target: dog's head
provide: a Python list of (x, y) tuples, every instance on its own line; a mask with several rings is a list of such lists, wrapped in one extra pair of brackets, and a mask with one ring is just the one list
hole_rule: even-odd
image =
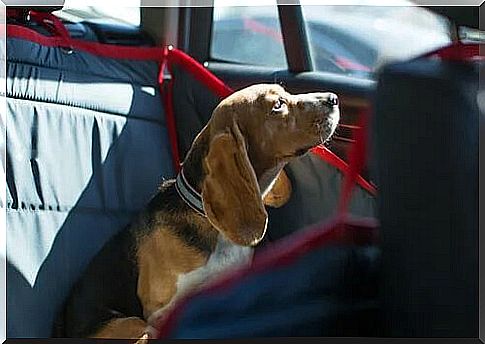
[(259, 84), (237, 91), (222, 101), (215, 109), (210, 120), (195, 140), (184, 164), (197, 164), (198, 158), (202, 169), (202, 179), (191, 173), (201, 191), (204, 209), (211, 224), (233, 242), (242, 245), (255, 245), (264, 237), (267, 221), (267, 215), (262, 199), (271, 199), (268, 194), (273, 186), (281, 184), (276, 182), (278, 177), (286, 178), (281, 168), (293, 158), (303, 154), (316, 145), (329, 139), (333, 133), (339, 121), (339, 113), (337, 97), (334, 93), (312, 93), (292, 95), (285, 91), (281, 86), (272, 84)]

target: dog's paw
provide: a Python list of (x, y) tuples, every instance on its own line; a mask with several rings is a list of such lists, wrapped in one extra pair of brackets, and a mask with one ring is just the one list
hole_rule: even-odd
[(144, 333), (135, 343), (136, 344), (146, 344), (148, 343), (150, 339), (157, 339), (159, 334), (158, 335), (158, 331), (153, 326), (149, 325), (145, 328)]
[(159, 337), (159, 333), (157, 329), (153, 326), (149, 324), (146, 329), (145, 331), (146, 333), (144, 334), (149, 336), (147, 337), (150, 339), (154, 339)]
[(150, 335), (147, 333), (145, 333), (142, 337), (135, 342), (135, 344), (147, 344), (149, 339), (150, 339)]

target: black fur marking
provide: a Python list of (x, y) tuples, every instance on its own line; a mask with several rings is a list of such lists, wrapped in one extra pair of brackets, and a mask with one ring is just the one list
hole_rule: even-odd
[(195, 225), (186, 223), (184, 226), (176, 226), (171, 232), (184, 241), (188, 246), (193, 247), (209, 256), (213, 251), (216, 243), (209, 239), (205, 236), (201, 236), (200, 233)]
[(125, 228), (113, 237), (94, 258), (88, 266), (80, 279), (75, 284), (62, 310), (59, 314), (55, 323), (54, 336), (61, 337), (81, 338), (86, 337), (94, 333), (105, 323), (121, 314), (143, 318), (142, 306), (137, 296), (137, 288), (138, 274), (135, 255), (135, 238), (129, 229)]
[(188, 246), (196, 248), (199, 251), (209, 255), (213, 250), (215, 246), (215, 240), (211, 237), (207, 236), (207, 234), (195, 224), (186, 222), (186, 219), (189, 212), (197, 216), (201, 216), (188, 206), (180, 197), (176, 191), (174, 182), (171, 181), (164, 185), (159, 193), (152, 198), (147, 207), (147, 212), (150, 219), (146, 227), (150, 232), (159, 225), (164, 224), (157, 224), (153, 214), (161, 211), (170, 216), (172, 223), (167, 229), (183, 241)]

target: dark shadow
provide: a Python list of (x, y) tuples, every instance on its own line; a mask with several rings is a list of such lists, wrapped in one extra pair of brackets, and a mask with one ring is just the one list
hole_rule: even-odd
[[(93, 127), (93, 147), (91, 159), (94, 172), (77, 203), (70, 211), (62, 226), (58, 230), (49, 253), (43, 262), (37, 274), (34, 286), (30, 285), (16, 268), (9, 263), (7, 276), (9, 295), (7, 306), (9, 316), (8, 321), (8, 333), (14, 333), (18, 336), (49, 337), (53, 320), (72, 284), (89, 261), (108, 239), (118, 231), (125, 227), (155, 192), (162, 179), (162, 162), (159, 154), (153, 151), (130, 157), (132, 166), (139, 174), (140, 180), (133, 180), (133, 187), (137, 189), (137, 208), (110, 209), (106, 201), (113, 197), (118, 197), (110, 185), (105, 185), (106, 179), (103, 175), (123, 167), (120, 163), (120, 156), (128, 145), (134, 145), (130, 131), (134, 121), (128, 120), (122, 132), (111, 147), (106, 159), (102, 162), (100, 158), (99, 129), (97, 121)], [(101, 208), (93, 207), (93, 202), (101, 201)], [(149, 167), (152, 162), (148, 156), (156, 156), (153, 166)], [(9, 242), (7, 250), (14, 250), (14, 244)], [(118, 186), (123, 190), (123, 185)]]

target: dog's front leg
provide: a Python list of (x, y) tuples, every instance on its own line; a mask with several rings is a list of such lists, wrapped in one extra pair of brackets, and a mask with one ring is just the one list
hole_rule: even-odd
[(177, 277), (172, 274), (169, 269), (164, 269), (164, 267), (159, 264), (147, 262), (139, 267), (138, 290), (138, 296), (142, 305), (144, 318), (147, 319), (156, 311), (167, 305), (176, 293), (177, 289), (176, 283)]
[(138, 249), (138, 280), (137, 291), (138, 297), (142, 305), (144, 318), (147, 319), (156, 311), (162, 309), (166, 309), (168, 305), (173, 303), (173, 299), (182, 291), (178, 289), (186, 289), (186, 286), (180, 286), (179, 278), (184, 275), (199, 268), (205, 264), (208, 258), (187, 245), (177, 237), (164, 231), (155, 231), (152, 235), (146, 238), (140, 245)]
[(142, 337), (135, 344), (141, 344), (146, 343), (146, 340), (152, 338), (156, 338), (158, 335), (153, 325), (160, 320), (164, 314), (166, 314), (174, 303), (177, 289), (176, 282), (176, 278), (170, 275), (158, 274), (150, 274), (150, 268), (146, 265), (139, 270), (140, 274), (139, 276), (138, 291), (139, 297), (143, 307), (143, 312), (145, 319), (147, 319)]

